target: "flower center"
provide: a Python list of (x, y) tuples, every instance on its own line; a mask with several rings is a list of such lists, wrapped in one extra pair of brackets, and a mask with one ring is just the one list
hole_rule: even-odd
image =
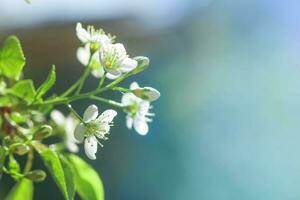
[(96, 134), (99, 130), (99, 128), (100, 128), (98, 123), (94, 122), (90, 122), (85, 125), (86, 129), (86, 133), (84, 133), (88, 136), (91, 136)]

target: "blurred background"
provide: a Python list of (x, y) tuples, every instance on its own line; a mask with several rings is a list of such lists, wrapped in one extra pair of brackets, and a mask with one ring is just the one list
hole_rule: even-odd
[[(151, 64), (148, 70), (123, 84), (127, 86), (135, 79), (143, 86), (152, 86), (161, 91), (162, 96), (154, 105), (153, 112), (157, 113), (146, 138), (136, 133), (125, 128), (124, 114), (119, 116), (112, 131), (110, 139), (98, 153), (97, 161), (89, 161), (101, 175), (105, 188), (106, 200), (242, 200), (295, 200), (300, 198), (300, 68), (300, 2), (296, 0), (279, 1), (275, 0), (250, 0), (246, 1), (206, 0), (113, 0), (109, 1), (93, 0), (32, 0), (31, 6), (20, 0), (0, 0), (0, 40), (2, 41), (10, 34), (16, 34), (21, 40), (27, 61), (25, 76), (33, 78), (38, 86), (46, 77), (51, 64), (56, 64), (58, 73), (56, 91), (64, 91), (82, 72), (83, 68), (76, 60), (75, 52), (79, 44), (75, 34), (75, 26), (78, 21), (84, 24), (92, 24), (118, 36), (118, 41), (124, 42), (130, 55), (144, 55), (150, 57)], [(35, 199), (62, 199), (60, 193), (49, 177), (45, 183), (36, 184)], [(12, 183), (10, 179), (0, 186), (0, 199)], [(89, 103), (85, 101), (73, 105), (81, 114)], [(98, 81), (92, 78), (88, 83), (90, 88), (95, 87)], [(119, 101), (120, 93), (109, 94)]]

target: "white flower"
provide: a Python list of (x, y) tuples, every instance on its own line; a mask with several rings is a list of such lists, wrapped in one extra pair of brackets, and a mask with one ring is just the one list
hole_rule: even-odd
[[(93, 53), (92, 59), (90, 65), (91, 68), (92, 66), (92, 75), (97, 78), (99, 78), (103, 76), (104, 74), (104, 70), (100, 63), (99, 56), (99, 51), (97, 51)], [(87, 67), (91, 55), (90, 48), (90, 44), (88, 43), (83, 47), (79, 47), (77, 50), (77, 58), (80, 62), (82, 64)]]
[[(142, 99), (138, 97), (131, 93), (124, 93), (122, 97), (122, 103), (126, 108), (126, 112), (128, 113), (126, 117), (126, 124), (129, 129), (132, 129), (132, 127), (141, 135), (145, 135), (149, 132), (149, 128), (147, 123), (153, 121), (148, 117), (154, 116), (154, 114), (149, 112), (149, 110), (151, 107), (150, 102)], [(139, 88), (138, 83), (134, 82), (130, 85), (130, 89), (133, 90)]]
[(102, 29), (97, 30), (92, 26), (88, 26), (87, 29), (84, 29), (81, 24), (82, 23), (77, 23), (76, 28), (76, 34), (78, 38), (81, 42), (85, 44), (88, 43), (92, 43), (97, 44), (97, 42), (100, 46), (101, 47), (112, 42), (109, 36), (106, 35)]
[(100, 61), (102, 65), (107, 72), (106, 76), (110, 79), (115, 79), (121, 75), (123, 73), (128, 72), (134, 69), (138, 64), (136, 60), (129, 58), (127, 54), (123, 44), (119, 43), (115, 43), (117, 44), (110, 44), (103, 46), (100, 50)]
[(97, 142), (101, 147), (102, 145), (98, 140), (97, 138), (105, 140), (108, 139), (105, 135), (109, 134), (110, 126), (112, 126), (112, 122), (113, 118), (117, 115), (117, 111), (109, 109), (109, 110), (104, 111), (101, 115), (98, 116), (98, 110), (97, 106), (93, 105), (90, 105), (85, 111), (83, 117), (83, 123), (78, 124), (75, 130), (74, 135), (76, 139), (80, 142), (84, 142), (84, 146), (85, 152), (88, 158), (93, 160), (97, 159), (95, 154), (97, 151)]
[(70, 116), (65, 117), (61, 112), (57, 110), (53, 110), (50, 115), (51, 118), (59, 127), (63, 129), (66, 134), (65, 144), (69, 151), (75, 153), (79, 151), (79, 149), (76, 143), (77, 142), (73, 135), (75, 128), (75, 126), (76, 122), (74, 118), (69, 115)]

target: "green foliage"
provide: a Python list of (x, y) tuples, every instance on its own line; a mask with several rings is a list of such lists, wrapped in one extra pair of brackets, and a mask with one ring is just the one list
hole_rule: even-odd
[(104, 190), (102, 182), (97, 172), (88, 164), (83, 160), (77, 156), (69, 154), (68, 158), (72, 164), (74, 172), (75, 188), (78, 193), (83, 200), (104, 200)]
[(23, 67), (25, 63), (25, 58), (19, 41), (17, 37), (15, 36), (9, 36), (5, 41), (3, 46), (0, 50), (0, 74), (13, 79), (18, 80), (21, 74)]
[(7, 90), (7, 93), (14, 95), (24, 100), (28, 103), (29, 103), (33, 102), (34, 98), (36, 94), (36, 93), (32, 80), (26, 79), (28, 80), (21, 80), (16, 83), (13, 87)]
[(33, 198), (33, 193), (34, 189), (32, 181), (29, 180), (24, 178), (16, 184), (5, 199), (6, 200), (32, 200)]
[(39, 99), (43, 97), (50, 88), (51, 90), (51, 88), (54, 84), (56, 80), (55, 66), (53, 65), (49, 74), (47, 78), (43, 84), (38, 88), (35, 96), (35, 99)]
[(63, 194), (64, 198), (67, 200), (72, 200), (74, 196), (74, 191), (73, 176), (70, 176), (70, 169), (68, 165), (62, 164), (61, 160), (59, 158), (58, 153), (53, 150), (43, 145), (39, 144), (35, 144), (34, 146), (37, 151), (41, 157), (45, 165), (49, 171), (55, 182)]

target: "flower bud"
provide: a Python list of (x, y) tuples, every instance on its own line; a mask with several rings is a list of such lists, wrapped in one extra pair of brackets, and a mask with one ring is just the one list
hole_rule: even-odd
[(20, 143), (18, 144), (17, 144), (13, 147), (12, 152), (18, 155), (23, 155), (27, 153), (28, 153), (29, 149), (30, 150), (29, 146), (25, 144)]
[(138, 97), (144, 100), (150, 101), (154, 101), (158, 99), (160, 96), (160, 92), (157, 90), (151, 87), (145, 87), (143, 88), (138, 88), (133, 90), (133, 93)]
[(138, 62), (138, 66), (133, 70), (130, 72), (133, 74), (137, 74), (145, 70), (149, 65), (149, 58), (141, 56), (136, 57), (134, 59)]
[(35, 170), (31, 171), (27, 173), (26, 173), (24, 177), (25, 177), (35, 182), (40, 182), (44, 181), (47, 176), (45, 172), (42, 170)]
[(35, 132), (34, 137), (35, 140), (40, 140), (46, 138), (50, 136), (52, 132), (52, 127), (48, 125), (43, 125)]

